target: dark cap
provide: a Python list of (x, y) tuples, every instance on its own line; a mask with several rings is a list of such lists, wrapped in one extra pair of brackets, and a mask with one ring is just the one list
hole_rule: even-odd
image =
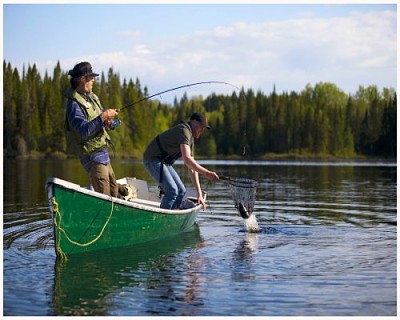
[(211, 128), (208, 124), (208, 120), (206, 116), (202, 113), (198, 112), (196, 112), (191, 115), (190, 120), (195, 120), (203, 124), (207, 129), (211, 129)]
[(67, 73), (73, 78), (78, 78), (82, 76), (91, 76), (95, 77), (100, 75), (98, 74), (93, 72), (91, 64), (88, 62), (80, 62), (71, 70)]

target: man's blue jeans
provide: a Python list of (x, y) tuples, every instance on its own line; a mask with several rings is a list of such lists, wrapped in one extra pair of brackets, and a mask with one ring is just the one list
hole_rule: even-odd
[(144, 161), (144, 165), (146, 169), (155, 181), (157, 181), (159, 185), (165, 193), (163, 198), (161, 202), (160, 208), (169, 209), (177, 209), (181, 204), (182, 200), (186, 193), (186, 189), (178, 174), (172, 166), (164, 165), (162, 166), (163, 170), (162, 175), (162, 182), (160, 182), (161, 161), (151, 161), (153, 162)]

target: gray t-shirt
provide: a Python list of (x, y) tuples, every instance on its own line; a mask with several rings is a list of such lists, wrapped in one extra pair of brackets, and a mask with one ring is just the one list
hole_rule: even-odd
[[(161, 145), (163, 149), (168, 155), (173, 156), (177, 155), (180, 151), (180, 145), (185, 144), (190, 146), (192, 151), (194, 143), (191, 125), (187, 122), (188, 123), (181, 123), (160, 134), (159, 139)], [(151, 161), (158, 160), (162, 159), (162, 152), (159, 147), (155, 137), (148, 146), (144, 153), (143, 158), (146, 161)]]

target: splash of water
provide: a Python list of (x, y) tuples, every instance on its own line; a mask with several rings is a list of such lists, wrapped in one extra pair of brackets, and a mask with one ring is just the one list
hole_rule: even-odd
[(247, 232), (253, 233), (257, 233), (261, 231), (260, 230), (255, 214), (253, 213), (254, 214), (250, 214), (249, 218), (245, 219), (244, 220), (245, 227)]

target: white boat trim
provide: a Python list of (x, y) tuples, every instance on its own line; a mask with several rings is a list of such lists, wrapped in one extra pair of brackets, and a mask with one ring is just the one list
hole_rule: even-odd
[[(50, 186), (51, 184), (55, 184), (71, 190), (104, 200), (142, 210), (155, 212), (163, 214), (182, 215), (197, 211), (198, 211), (202, 208), (200, 204), (190, 209), (174, 210), (164, 209), (160, 208), (160, 202), (158, 201), (148, 200), (139, 198), (131, 200), (125, 200), (99, 193), (91, 189), (90, 186), (86, 187), (81, 187), (80, 185), (55, 177), (49, 177), (46, 182), (46, 187), (48, 195), (49, 204), (51, 204), (53, 196), (53, 192)], [(123, 184), (127, 183), (132, 185), (139, 186), (138, 196), (141, 196), (147, 192), (143, 190), (144, 185), (147, 189), (147, 181), (141, 180), (134, 178), (128, 177), (117, 180), (118, 183)], [(147, 190), (149, 197), (154, 197), (155, 193), (151, 193)], [(51, 209), (52, 205), (48, 205)], [(137, 183), (132, 183), (136, 181)], [(53, 216), (52, 208), (51, 210)]]

